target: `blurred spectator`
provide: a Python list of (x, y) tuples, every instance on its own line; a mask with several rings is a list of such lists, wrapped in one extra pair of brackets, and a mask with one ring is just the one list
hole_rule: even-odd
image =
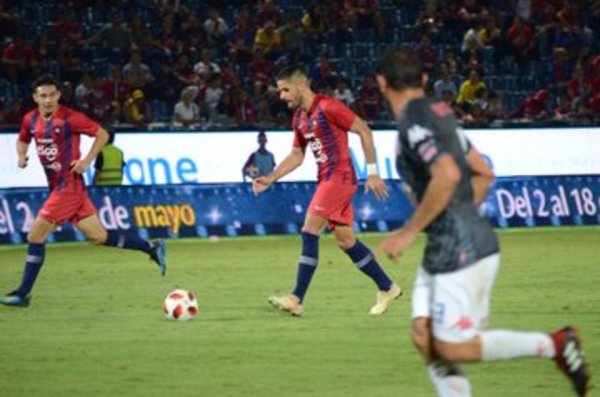
[(148, 129), (149, 123), (153, 122), (153, 115), (152, 110), (149, 105), (145, 100), (145, 97), (143, 91), (139, 89), (135, 89), (130, 96), (125, 105), (124, 110), (125, 121), (140, 129)]
[(456, 84), (452, 81), (447, 63), (441, 61), (440, 66), (440, 78), (434, 82), (433, 88), (435, 97), (441, 101), (444, 91), (450, 91), (454, 99), (457, 93), (457, 89)]
[(422, 11), (417, 19), (417, 25), (419, 28), (420, 35), (427, 35), (436, 43), (444, 26), (443, 18), (438, 10), (437, 5), (437, 0), (427, 0), (423, 11)]
[(4, 1), (0, 1), (0, 43), (4, 43), (5, 38), (15, 34), (19, 25), (20, 20), (18, 7), (14, 5), (10, 5), (9, 2)]
[(254, 179), (261, 176), (266, 176), (272, 172), (276, 165), (274, 155), (266, 149), (267, 137), (264, 131), (258, 132), (258, 140), (259, 148), (255, 152), (251, 153), (244, 165), (242, 170), (243, 176), (243, 180), (246, 181), (246, 178)]
[(122, 79), (121, 74), (121, 68), (117, 65), (112, 65), (110, 68), (110, 73), (109, 77), (102, 82), (102, 88), (107, 97), (109, 101), (114, 102), (113, 106), (117, 105), (121, 108), (128, 97), (131, 90), (131, 85), (126, 81)]
[(265, 85), (268, 85), (272, 78), (273, 67), (272, 63), (265, 59), (264, 55), (261, 49), (256, 49), (253, 55), (253, 59), (248, 66), (248, 73), (249, 81), (252, 82), (259, 81)]
[(212, 60), (212, 55), (210, 49), (204, 47), (200, 54), (200, 60), (195, 64), (193, 68), (194, 72), (200, 76), (203, 80), (207, 80), (215, 74), (219, 74), (221, 71), (219, 65)]
[(111, 16), (111, 21), (108, 23), (95, 34), (87, 40), (87, 44), (98, 44), (102, 47), (111, 50), (120, 50), (123, 54), (131, 47), (131, 33), (127, 27), (122, 22), (122, 17), (120, 13), (115, 11)]
[(0, 124), (7, 125), (20, 126), (22, 119), (25, 114), (30, 109), (24, 109), (22, 101), (20, 98), (15, 98), (8, 107), (8, 109), (4, 112), (2, 122)]
[(144, 22), (140, 15), (134, 14), (131, 20), (130, 25), (132, 48), (139, 51), (143, 54), (147, 54), (151, 47), (153, 42), (152, 35), (150, 31)]
[(479, 73), (475, 70), (471, 70), (469, 74), (469, 78), (462, 83), (460, 87), (459, 92), (457, 99), (457, 103), (462, 106), (468, 103), (472, 103), (475, 99), (475, 92), (481, 88), (485, 89), (486, 87), (485, 83), (480, 79)]
[(333, 89), (337, 83), (338, 77), (337, 73), (333, 69), (329, 59), (326, 54), (320, 54), (318, 63), (311, 67), (308, 74), (309, 78), (316, 89), (320, 91), (329, 90)]
[(514, 19), (513, 24), (508, 30), (507, 35), (510, 51), (519, 67), (522, 68), (528, 63), (533, 55), (533, 53), (535, 46), (535, 37), (533, 29), (524, 22), (520, 17), (516, 16)]
[(281, 44), (281, 37), (279, 31), (275, 29), (275, 24), (270, 20), (265, 23), (265, 25), (257, 30), (254, 40), (254, 49), (261, 49), (267, 59), (274, 62), (280, 54)]
[(241, 10), (235, 25), (228, 33), (227, 40), (229, 48), (229, 55), (233, 62), (247, 63), (251, 60), (254, 38), (253, 30), (250, 27), (249, 18), (246, 7), (244, 13)]
[(358, 97), (355, 104), (357, 113), (361, 118), (370, 122), (375, 121), (380, 119), (381, 100), (381, 96), (373, 75), (366, 75), (363, 81), (363, 85), (359, 89)]
[(237, 126), (249, 126), (253, 125), (256, 121), (256, 113), (255, 108), (253, 104), (250, 100), (246, 91), (244, 90), (239, 90), (238, 95), (236, 100), (235, 113), (234, 115)]
[(123, 171), (125, 164), (123, 151), (121, 149), (114, 145), (115, 134), (112, 129), (108, 129), (109, 137), (108, 141), (96, 158), (94, 165), (94, 185), (101, 186), (116, 186), (122, 184), (123, 175)]
[(133, 50), (131, 53), (130, 60), (122, 69), (122, 76), (130, 85), (134, 89), (144, 89), (146, 85), (153, 81), (154, 78), (148, 65), (142, 62), (141, 54), (139, 50)]
[(219, 45), (219, 43), (222, 43), (225, 38), (228, 28), (227, 24), (224, 19), (220, 16), (219, 12), (215, 7), (210, 7), (208, 13), (208, 17), (203, 24), (204, 29), (207, 34), (209, 38), (214, 44)]
[(32, 72), (36, 65), (35, 56), (31, 46), (24, 41), (22, 37), (16, 35), (4, 48), (2, 52), (2, 63), (4, 76), (10, 81), (19, 83), (23, 83), (30, 80), (32, 77)]
[(67, 39), (71, 45), (79, 45), (83, 43), (83, 37), (80, 25), (75, 20), (75, 15), (73, 10), (69, 8), (61, 10), (59, 14), (59, 19), (53, 24), (52, 33), (55, 42)]
[(170, 63), (165, 62), (159, 64), (159, 69), (154, 80), (148, 85), (147, 90), (148, 96), (153, 99), (166, 102), (171, 106), (179, 99), (180, 87), (180, 83), (178, 78)]
[(502, 97), (498, 92), (494, 91), (490, 91), (488, 94), (488, 103), (487, 114), (490, 121), (501, 120), (505, 120), (508, 116)]
[(173, 15), (167, 15), (162, 18), (160, 27), (153, 36), (152, 47), (157, 50), (156, 57), (163, 62), (168, 62), (173, 61), (179, 44), (175, 32), (173, 24)]
[(301, 51), (303, 34), (302, 36), (302, 29), (293, 15), (287, 15), (285, 24), (278, 29), (281, 40), (281, 48), (285, 55), (287, 55), (290, 63), (298, 63)]
[(350, 23), (350, 19), (348, 16), (348, 12), (339, 1), (327, 2), (326, 17), (330, 24), (329, 29), (329, 42), (335, 42), (337, 46), (342, 43), (346, 43), (352, 40), (353, 36), (353, 30)]
[(347, 82), (343, 79), (338, 79), (336, 87), (333, 93), (333, 97), (345, 103), (349, 107), (353, 107), (355, 100), (354, 96), (352, 92), (347, 85)]
[(200, 113), (198, 105), (194, 102), (198, 94), (199, 89), (195, 86), (188, 86), (182, 90), (180, 101), (175, 106), (173, 112), (173, 125), (182, 125), (186, 127), (200, 122)]
[(92, 119), (109, 129), (118, 118), (118, 114), (120, 113), (120, 108), (112, 106), (111, 102), (102, 89), (102, 79), (98, 76), (91, 76), (91, 88), (80, 104), (80, 109)]
[(198, 83), (200, 78), (198, 74), (194, 70), (192, 66), (189, 61), (188, 54), (183, 53), (178, 56), (176, 65), (175, 66), (175, 74), (179, 82), (178, 87), (185, 87), (189, 85), (193, 85)]
[(208, 37), (203, 27), (200, 23), (198, 16), (196, 12), (190, 12), (182, 23), (180, 35), (182, 39), (182, 52), (187, 52), (191, 60), (197, 60), (199, 52), (208, 46)]
[(377, 0), (345, 0), (344, 5), (349, 19), (350, 25), (359, 30), (370, 28), (374, 28), (380, 40), (384, 40), (384, 25), (382, 17), (379, 11), (379, 4)]
[(60, 93), (61, 91), (60, 104), (69, 108), (78, 109), (80, 106), (76, 103), (75, 92), (72, 82), (67, 81), (63, 81), (61, 86)]
[[(548, 117), (549, 115), (549, 106), (550, 94), (547, 90), (543, 89), (538, 91), (532, 96), (525, 99), (511, 115), (511, 118), (520, 118), (532, 120), (536, 120)], [(570, 108), (570, 101), (569, 106)]]
[(555, 88), (560, 89), (564, 88), (566, 82), (570, 79), (571, 73), (571, 68), (567, 61), (567, 50), (562, 47), (555, 47), (553, 51), (553, 59), (550, 65), (550, 82)]
[(421, 60), (422, 63), (426, 70), (430, 71), (434, 69), (437, 62), (437, 56), (436, 51), (433, 47), (431, 43), (431, 39), (427, 35), (423, 35), (420, 42), (417, 45), (414, 50)]
[(311, 4), (305, 12), (301, 20), (302, 28), (305, 34), (305, 38), (308, 39), (311, 45), (316, 45), (322, 38), (326, 30), (326, 21), (323, 6), (318, 2), (316, 2)]
[(281, 14), (278, 9), (277, 9), (273, 0), (265, 0), (262, 6), (259, 10), (258, 15), (258, 26), (265, 26), (267, 22), (273, 22), (274, 27), (278, 27), (282, 24), (282, 19)]
[(75, 100), (79, 107), (83, 102), (92, 88), (92, 81), (91, 77), (89, 73), (84, 73), (81, 77), (79, 84), (75, 87)]
[(82, 74), (82, 63), (77, 51), (73, 44), (72, 44), (66, 39), (64, 39), (59, 42), (58, 49), (58, 61), (61, 72), (61, 79), (68, 81), (79, 81)]
[(210, 120), (214, 121), (218, 113), (217, 107), (219, 103), (221, 96), (223, 95), (224, 91), (220, 84), (221, 82), (219, 75), (214, 75), (208, 80), (206, 85), (202, 88), (202, 98), (206, 103), (210, 111)]

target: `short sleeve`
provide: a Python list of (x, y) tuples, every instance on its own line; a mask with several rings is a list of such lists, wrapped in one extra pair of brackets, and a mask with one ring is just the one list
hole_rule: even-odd
[(429, 127), (414, 123), (406, 130), (406, 134), (408, 148), (422, 163), (428, 166), (432, 164), (443, 154), (448, 152), (440, 140), (436, 138), (435, 131)]
[(26, 115), (22, 120), (20, 129), (19, 131), (18, 140), (25, 143), (30, 143), (32, 138), (32, 135), (30, 129), (31, 118), (30, 115)]
[(100, 128), (101, 128), (99, 124), (88, 117), (84, 114), (80, 112), (74, 112), (69, 118), (70, 125), (73, 131), (78, 134), (83, 134), (94, 137)]
[(349, 131), (357, 116), (353, 111), (340, 101), (335, 99), (331, 99), (333, 100), (328, 101), (327, 105), (325, 109), (327, 119), (333, 122), (345, 131)]

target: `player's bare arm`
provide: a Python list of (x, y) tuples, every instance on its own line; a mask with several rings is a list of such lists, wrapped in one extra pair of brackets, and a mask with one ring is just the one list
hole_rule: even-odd
[(28, 159), (27, 152), (29, 144), (20, 140), (17, 140), (17, 149), (18, 161), (17, 163), (19, 168), (23, 168), (27, 167), (28, 163)]
[(495, 175), (481, 154), (477, 150), (476, 148), (472, 146), (466, 156), (470, 169), (472, 172), (471, 182), (473, 190), (474, 200), (477, 205), (481, 204), (485, 198), (495, 178)]
[(77, 173), (81, 174), (85, 172), (89, 167), (91, 163), (102, 149), (109, 139), (109, 135), (107, 131), (102, 128), (100, 128), (96, 134), (94, 142), (91, 148), (88, 153), (85, 157), (71, 162), (71, 170)]
[(439, 214), (443, 212), (450, 202), (461, 177), (459, 169), (454, 159), (448, 154), (444, 154), (434, 161), (429, 170), (431, 177), (423, 198), (417, 207), (412, 217), (405, 226), (389, 234), (389, 235), (379, 247), (380, 251), (392, 259), (397, 260), (405, 249), (413, 243), (418, 233), (426, 228)]
[(254, 179), (252, 183), (252, 188), (255, 195), (257, 195), (268, 189), (270, 185), (299, 167), (303, 163), (304, 157), (304, 150), (298, 147), (294, 147), (290, 153), (279, 165), (273, 172), (266, 176)]
[(376, 154), (373, 139), (373, 134), (371, 130), (365, 122), (360, 117), (356, 117), (351, 127), (351, 131), (359, 135), (362, 147), (367, 163), (368, 176), (365, 182), (365, 192), (372, 191), (375, 195), (377, 199), (382, 200), (387, 198), (389, 194), (387, 186), (379, 176), (377, 171), (376, 158)]

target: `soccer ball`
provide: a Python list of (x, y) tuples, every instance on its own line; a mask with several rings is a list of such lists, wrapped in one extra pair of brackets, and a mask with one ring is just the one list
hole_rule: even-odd
[(163, 310), (167, 318), (167, 319), (185, 321), (192, 319), (198, 314), (198, 305), (197, 298), (195, 293), (182, 289), (175, 289), (166, 296), (163, 306)]

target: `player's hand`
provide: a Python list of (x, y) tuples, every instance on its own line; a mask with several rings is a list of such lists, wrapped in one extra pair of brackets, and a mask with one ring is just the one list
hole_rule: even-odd
[(71, 167), (71, 171), (73, 171), (79, 174), (83, 174), (89, 167), (90, 163), (82, 159), (78, 159), (80, 160), (73, 160), (70, 165)]
[(404, 251), (415, 241), (417, 233), (410, 229), (406, 228), (401, 228), (389, 234), (380, 245), (378, 251), (382, 253), (396, 263)]
[(268, 189), (272, 183), (272, 181), (267, 177), (258, 177), (252, 181), (252, 189), (255, 196), (257, 196), (261, 193)]
[(378, 200), (382, 200), (386, 199), (389, 195), (389, 190), (381, 178), (377, 175), (369, 175), (365, 183), (365, 193), (372, 191)]
[(18, 162), (18, 164), (17, 164), (19, 168), (23, 168), (22, 169), (27, 167), (29, 158), (28, 156), (23, 156), (25, 157), (19, 157)]

